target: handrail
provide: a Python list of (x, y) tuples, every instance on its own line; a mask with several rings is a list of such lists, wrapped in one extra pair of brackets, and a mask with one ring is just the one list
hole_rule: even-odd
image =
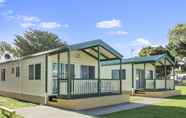
[[(71, 97), (76, 96), (84, 96), (82, 97), (91, 96), (97, 96), (98, 94), (97, 88), (98, 88), (97, 84), (99, 80), (97, 79), (88, 79), (74, 78), (76, 79), (71, 79), (72, 88), (70, 89), (72, 90), (70, 94), (71, 94)], [(120, 90), (120, 80), (106, 79), (101, 79), (100, 81), (100, 85), (101, 95), (105, 95), (119, 94)], [(67, 95), (67, 84), (64, 84), (68, 82), (67, 79), (61, 79), (60, 82), (61, 82), (60, 87), (60, 95)], [(54, 87), (53, 86), (54, 93), (59, 90), (56, 89), (58, 89), (57, 84), (54, 83), (58, 80), (57, 79), (53, 79), (53, 83)]]
[[(87, 79), (79, 78), (75, 78), (70, 80), (99, 80), (97, 78), (91, 79)], [(107, 78), (109, 79), (105, 78), (99, 78), (102, 80), (118, 80), (119, 82), (119, 79), (111, 79)], [(68, 80), (66, 79), (59, 79), (62, 80)], [(59, 80), (57, 79), (52, 79), (55, 80)]]

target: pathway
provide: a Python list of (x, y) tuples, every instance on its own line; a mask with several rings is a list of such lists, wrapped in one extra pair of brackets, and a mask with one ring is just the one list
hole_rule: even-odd
[(60, 109), (48, 106), (38, 105), (40, 106), (25, 108), (18, 109), (17, 108), (16, 113), (22, 116), (24, 116), (24, 118), (94, 118), (91, 116), (87, 116), (89, 115), (82, 114), (75, 112), (62, 109)]
[(16, 113), (25, 117), (26, 118), (93, 118), (93, 116), (103, 115), (106, 114), (120, 111), (127, 110), (144, 107), (144, 106), (156, 104), (156, 103), (161, 102), (167, 99), (161, 98), (156, 98), (138, 97), (132, 97), (132, 103), (126, 104), (122, 104), (106, 107), (91, 109), (88, 110), (72, 111), (61, 109), (56, 108), (48, 106), (43, 106), (41, 105), (33, 107), (17, 109), (16, 112)]
[(90, 115), (95, 116), (108, 114), (111, 113), (120, 111), (133, 109), (138, 108), (145, 107), (143, 106), (151, 105), (155, 104), (159, 102), (165, 101), (167, 99), (161, 98), (156, 98), (140, 97), (132, 97), (137, 100), (133, 100), (132, 103), (126, 104), (121, 104), (107, 107), (99, 108), (91, 109), (87, 110), (83, 110), (80, 112), (88, 115)]

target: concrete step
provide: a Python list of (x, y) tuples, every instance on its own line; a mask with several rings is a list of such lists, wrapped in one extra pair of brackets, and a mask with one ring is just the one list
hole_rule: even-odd
[(136, 90), (135, 93), (138, 94), (145, 94), (145, 90)]
[(49, 101), (54, 101), (52, 102), (56, 101), (57, 95), (51, 95), (48, 97)]

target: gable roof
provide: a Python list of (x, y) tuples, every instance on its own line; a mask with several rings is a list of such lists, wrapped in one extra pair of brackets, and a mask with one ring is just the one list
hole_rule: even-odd
[[(145, 63), (155, 62), (159, 61), (164, 58), (168, 60), (170, 63), (174, 65), (176, 63), (174, 61), (169, 55), (165, 54), (161, 54), (159, 55), (148, 56), (142, 57), (137, 57), (124, 59), (122, 60), (122, 64), (128, 64), (132, 63), (136, 64)], [(112, 61), (106, 61), (101, 64), (103, 65), (116, 65), (120, 63), (118, 60), (114, 60)]]
[(110, 52), (118, 57), (122, 58), (123, 57), (122, 54), (121, 54), (113, 48), (103, 41), (99, 39), (96, 40), (88, 41), (85, 42), (72, 45), (70, 45), (70, 47), (73, 51), (74, 50), (84, 49), (92, 47), (99, 45), (105, 48), (105, 49), (110, 51)]
[(1, 63), (5, 63), (15, 61), (24, 59), (29, 58), (30, 58), (43, 55), (55, 53), (59, 51), (64, 51), (64, 52), (68, 50), (66, 49), (74, 50), (78, 50), (90, 48), (98, 45), (102, 46), (102, 47), (110, 52), (114, 55), (120, 58), (124, 57), (121, 55), (123, 54), (121, 54), (110, 46), (103, 41), (99, 39), (97, 40), (88, 41), (81, 43), (80, 43), (69, 45), (64, 45), (60, 47), (53, 49), (48, 50), (46, 51), (40, 52), (33, 54), (21, 57), (18, 59), (11, 60), (3, 62)]

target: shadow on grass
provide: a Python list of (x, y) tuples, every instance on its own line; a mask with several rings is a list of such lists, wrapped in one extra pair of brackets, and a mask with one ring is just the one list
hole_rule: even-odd
[(177, 96), (168, 97), (166, 98), (170, 99), (183, 100), (186, 100), (186, 95), (179, 95)]
[(141, 108), (137, 108), (132, 110), (128, 110), (119, 112), (112, 113), (107, 115), (100, 116), (99, 118), (185, 118), (186, 116), (186, 108), (182, 107), (165, 106), (151, 105), (153, 106), (148, 106)]

